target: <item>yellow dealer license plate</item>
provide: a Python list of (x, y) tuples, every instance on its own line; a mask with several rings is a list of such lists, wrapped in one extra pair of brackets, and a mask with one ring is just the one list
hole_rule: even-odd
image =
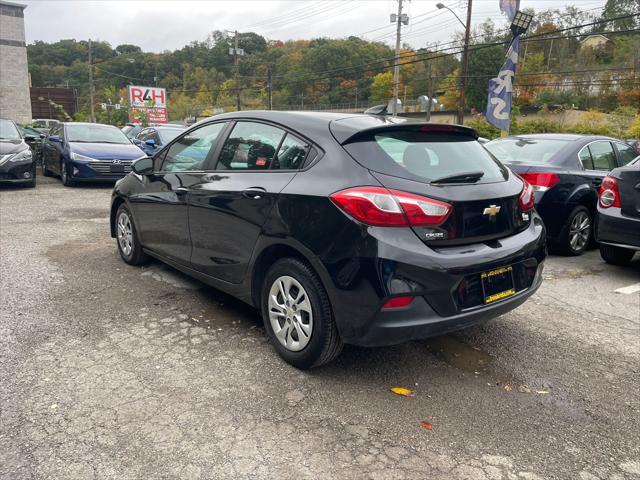
[(508, 266), (482, 273), (481, 276), (484, 299), (484, 303), (487, 304), (513, 296), (516, 292), (515, 291), (513, 277), (513, 270), (512, 266)]

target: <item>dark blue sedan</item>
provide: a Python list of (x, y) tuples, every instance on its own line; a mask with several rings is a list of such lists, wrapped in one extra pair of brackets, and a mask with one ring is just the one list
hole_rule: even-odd
[(593, 228), (599, 189), (602, 181), (611, 169), (628, 164), (636, 155), (632, 147), (616, 139), (599, 136), (564, 134), (528, 134), (497, 139), (486, 144), (485, 148), (502, 162), (532, 185), (535, 195), (535, 205), (547, 228), (549, 246), (556, 252), (568, 255), (581, 255), (593, 240)]
[(99, 181), (113, 181), (121, 178), (131, 171), (131, 165), (132, 161), (145, 155), (140, 148), (134, 145), (120, 129), (110, 125), (86, 123), (61, 123), (53, 127), (43, 145), (43, 164), (42, 168), (44, 176), (59, 175), (64, 186), (72, 186), (78, 182)]
[(152, 156), (165, 145), (170, 142), (186, 129), (185, 127), (178, 125), (165, 125), (161, 126), (154, 126), (143, 129), (140, 133), (137, 134), (132, 142), (142, 149), (147, 155)]

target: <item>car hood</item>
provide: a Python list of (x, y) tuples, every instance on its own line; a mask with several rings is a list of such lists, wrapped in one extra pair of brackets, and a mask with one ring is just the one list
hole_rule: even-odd
[(90, 143), (70, 142), (69, 146), (71, 152), (92, 158), (103, 160), (110, 160), (114, 159), (127, 160), (131, 160), (139, 158), (145, 154), (141, 149), (132, 144), (119, 144), (97, 143)]
[(29, 148), (28, 145), (21, 140), (12, 140), (8, 141), (7, 140), (3, 141), (0, 141), (0, 156), (17, 153), (27, 148)]

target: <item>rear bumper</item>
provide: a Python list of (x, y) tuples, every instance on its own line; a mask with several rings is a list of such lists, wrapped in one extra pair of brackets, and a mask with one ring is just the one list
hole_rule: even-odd
[[(546, 241), (544, 225), (538, 215), (534, 214), (531, 224), (526, 230), (507, 238), (485, 243), (437, 249), (427, 247), (412, 233), (392, 229), (369, 230), (370, 235), (376, 237), (376, 259), (354, 259), (340, 271), (333, 273), (334, 287), (342, 280), (358, 278), (358, 269), (367, 282), (350, 282), (351, 289), (339, 288), (329, 290), (337, 326), (343, 340), (347, 343), (365, 346), (385, 345), (447, 333), (501, 315), (517, 307), (536, 291), (541, 282), (542, 265), (546, 257)], [(480, 277), (482, 273), (509, 265), (513, 266), (515, 295), (491, 304), (485, 304)], [(388, 297), (414, 295), (414, 301), (404, 309), (380, 309)]]
[(598, 242), (608, 244), (635, 249), (640, 248), (640, 218), (634, 218), (622, 215), (620, 208), (613, 207), (606, 209), (598, 207), (598, 220), (596, 226), (595, 237)]
[(407, 308), (400, 311), (380, 311), (373, 319), (366, 333), (358, 339), (352, 339), (351, 343), (362, 346), (380, 346), (397, 344), (407, 341), (422, 339), (445, 334), (466, 328), (479, 323), (495, 318), (512, 310), (524, 303), (541, 286), (543, 264), (540, 263), (536, 277), (531, 287), (507, 299), (491, 305), (481, 306), (450, 317), (442, 317), (438, 315), (422, 296), (417, 298)]

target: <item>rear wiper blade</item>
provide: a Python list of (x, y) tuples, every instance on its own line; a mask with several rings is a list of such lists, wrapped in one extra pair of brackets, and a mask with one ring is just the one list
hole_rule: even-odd
[(484, 172), (478, 171), (474, 171), (472, 172), (466, 172), (447, 176), (431, 181), (432, 184), (447, 183), (472, 183), (477, 181), (484, 176)]

